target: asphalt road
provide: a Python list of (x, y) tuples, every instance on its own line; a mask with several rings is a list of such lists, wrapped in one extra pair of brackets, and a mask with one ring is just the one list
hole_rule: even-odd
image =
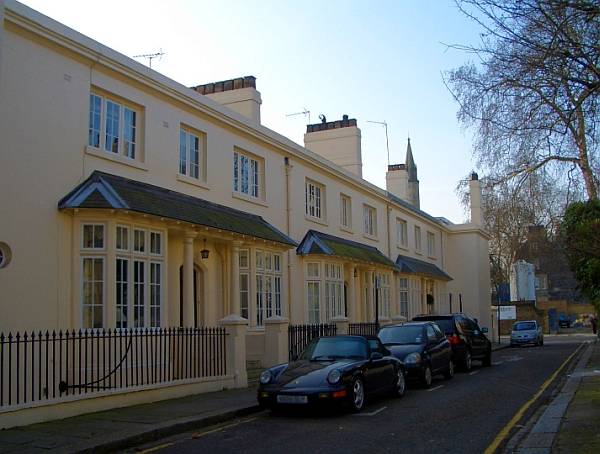
[(378, 398), (370, 401), (361, 414), (299, 412), (271, 414), (267, 412), (214, 427), (201, 429), (196, 433), (186, 433), (145, 446), (136, 448), (137, 452), (149, 449), (154, 452), (166, 453), (219, 452), (276, 453), (295, 454), (345, 452), (482, 453), (523, 404), (535, 394), (543, 383), (577, 347), (583, 338), (546, 338), (545, 346), (506, 349), (493, 353), (493, 367), (485, 368), (476, 365), (471, 373), (457, 373), (454, 379), (446, 381), (438, 377), (429, 390), (411, 387), (403, 399)]

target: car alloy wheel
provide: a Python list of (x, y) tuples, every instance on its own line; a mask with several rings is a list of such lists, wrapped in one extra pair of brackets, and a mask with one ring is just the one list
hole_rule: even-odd
[(467, 350), (465, 354), (465, 357), (463, 365), (464, 365), (464, 369), (467, 371), (471, 371), (472, 367), (472, 359), (470, 351)]
[(406, 391), (406, 382), (404, 374), (402, 370), (398, 369), (397, 373), (395, 386), (394, 389), (394, 395), (397, 397), (403, 397)]
[(422, 382), (422, 383), (425, 388), (429, 388), (431, 386), (432, 382), (432, 374), (431, 369), (429, 365), (427, 365), (423, 373)]
[(352, 390), (351, 401), (352, 409), (355, 413), (361, 411), (364, 405), (364, 398), (365, 398), (363, 382), (361, 378), (355, 378), (352, 384)]
[(445, 379), (447, 379), (448, 380), (453, 378), (454, 376), (454, 364), (452, 360), (450, 360), (446, 371), (444, 374)]

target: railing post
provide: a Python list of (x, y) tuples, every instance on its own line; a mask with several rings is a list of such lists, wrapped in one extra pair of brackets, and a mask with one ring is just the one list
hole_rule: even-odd
[(263, 366), (268, 367), (278, 364), (286, 363), (288, 361), (289, 349), (288, 328), (289, 324), (289, 320), (286, 318), (278, 316), (273, 316), (265, 320), (265, 352)]
[(226, 343), (227, 365), (227, 373), (234, 375), (234, 388), (242, 388), (247, 387), (246, 356), (246, 336), (248, 320), (235, 314), (232, 314), (218, 321), (219, 325), (224, 327), (227, 334)]
[(331, 319), (331, 322), (335, 324), (336, 328), (336, 334), (339, 335), (344, 335), (349, 334), (349, 322), (348, 318), (344, 317), (336, 317)]

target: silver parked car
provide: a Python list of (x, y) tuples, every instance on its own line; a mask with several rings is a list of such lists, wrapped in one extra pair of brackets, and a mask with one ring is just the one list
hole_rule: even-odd
[(527, 321), (519, 321), (514, 324), (511, 334), (510, 345), (512, 346), (528, 344), (532, 344), (542, 346), (544, 341), (542, 327), (534, 320)]

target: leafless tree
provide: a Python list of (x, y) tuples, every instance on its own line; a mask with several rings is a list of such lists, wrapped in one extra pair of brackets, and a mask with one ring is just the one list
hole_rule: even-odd
[(568, 184), (569, 178), (583, 186), (588, 199), (597, 199), (600, 182), (600, 114), (598, 96), (600, 91), (600, 1), (594, 0), (456, 0), (459, 10), (482, 27), (481, 42), (475, 46), (450, 46), (472, 54), (475, 60), (445, 74), (445, 83), (459, 104), (458, 119), (464, 126), (475, 128), (474, 152), (479, 166), (490, 178), (491, 184), (500, 184), (513, 179), (521, 184), (531, 175), (543, 169), (556, 173), (560, 184)]

